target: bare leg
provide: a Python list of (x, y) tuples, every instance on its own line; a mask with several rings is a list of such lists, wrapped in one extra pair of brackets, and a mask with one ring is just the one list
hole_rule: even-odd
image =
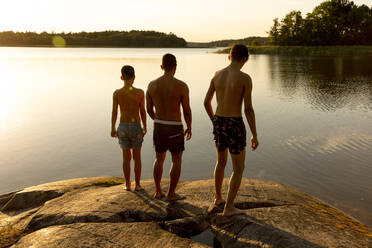
[(141, 172), (142, 165), (141, 162), (141, 148), (137, 149), (133, 149), (132, 151), (133, 151), (134, 171), (135, 177), (135, 191), (138, 191), (143, 190), (143, 189), (140, 184)]
[(170, 172), (170, 187), (168, 192), (167, 199), (171, 201), (183, 199), (184, 198), (180, 196), (175, 193), (176, 188), (180, 177), (181, 170), (182, 156), (183, 152), (178, 153), (180, 154), (173, 154), (172, 152), (172, 164)]
[(215, 200), (214, 204), (218, 206), (219, 205), (225, 202), (222, 197), (222, 193), (221, 191), (224, 175), (224, 171), (226, 166), (228, 154), (227, 149), (223, 150), (225, 151), (218, 151), (217, 149), (217, 160), (214, 173), (215, 185)]
[(223, 215), (228, 216), (244, 213), (244, 211), (236, 208), (233, 205), (236, 196), (240, 186), (243, 173), (244, 169), (245, 153), (245, 149), (239, 154), (231, 154), (233, 169), (233, 171), (230, 179), (228, 193), (227, 199), (224, 210)]
[(166, 152), (160, 153), (156, 152), (156, 158), (154, 162), (153, 173), (153, 175), (155, 183), (156, 188), (156, 192), (154, 197), (158, 199), (165, 196), (163, 193), (160, 185), (162, 177), (164, 160), (165, 160)]
[(123, 172), (125, 180), (126, 187), (124, 188), (129, 191), (130, 191), (131, 187), (130, 172), (131, 153), (130, 149), (122, 149), (123, 153)]

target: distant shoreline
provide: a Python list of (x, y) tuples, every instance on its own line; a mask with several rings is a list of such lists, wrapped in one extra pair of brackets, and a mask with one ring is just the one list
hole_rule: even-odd
[[(372, 46), (247, 46), (250, 54), (265, 55), (274, 55), (297, 56), (339, 56), (362, 55), (372, 55)], [(63, 47), (56, 47), (52, 45), (29, 45), (25, 46), (13, 45), (0, 45), (0, 48), (67, 48), (131, 48), (135, 49), (144, 48), (148, 49), (165, 48), (171, 48), (194, 49), (218, 49), (218, 47), (197, 46), (175, 47), (171, 47), (163, 46), (165, 47), (154, 46), (150, 47), (150, 46), (143, 47), (139, 46), (138, 47), (128, 46), (83, 46), (67, 45)], [(230, 52), (230, 48), (223, 48), (212, 53), (221, 54), (227, 54)]]
[(148, 49), (165, 48), (173, 48), (192, 49), (218, 49), (218, 47), (196, 46), (176, 47), (169, 46), (169, 47), (163, 46), (165, 47), (159, 47), (155, 46), (151, 47), (149, 46), (143, 47), (137, 46), (139, 47), (125, 46), (75, 46), (67, 45), (63, 47), (58, 47), (51, 45), (27, 45), (22, 46), (14, 45), (0, 45), (0, 48), (63, 48), (112, 48), (131, 48), (135, 49), (144, 48)]
[[(372, 55), (372, 46), (247, 46), (250, 54), (258, 54), (277, 55), (300, 56), (335, 56), (358, 55)], [(216, 51), (216, 53), (221, 54), (226, 54), (230, 52), (230, 48), (227, 48)]]
[(63, 47), (58, 47), (51, 45), (21, 45), (23, 46), (15, 45), (0, 45), (0, 47), (19, 48), (27, 48), (25, 47), (38, 48), (148, 48), (152, 49), (157, 48), (208, 48), (206, 47), (176, 47), (172, 46), (166, 47), (167, 46), (162, 47), (156, 46), (145, 46), (141, 47), (141, 46), (136, 47), (132, 46), (81, 46), (67, 45)]

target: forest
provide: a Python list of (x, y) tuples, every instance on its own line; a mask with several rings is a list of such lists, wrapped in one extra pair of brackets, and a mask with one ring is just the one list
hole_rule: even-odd
[(276, 17), (269, 33), (268, 31), (271, 45), (287, 46), (329, 46), (362, 45), (372, 45), (372, 8), (365, 5), (357, 6), (353, 1), (345, 0), (328, 0), (316, 6), (312, 12), (303, 17), (301, 11), (291, 11), (280, 21)]
[(184, 39), (178, 37), (172, 33), (167, 34), (153, 31), (141, 31), (133, 30), (128, 32), (124, 31), (114, 31), (92, 32), (64, 33), (50, 33), (44, 32), (40, 33), (30, 32), (16, 32), (10, 31), (0, 32), (0, 46), (54, 46), (61, 47), (65, 46), (70, 47), (186, 47), (187, 43)]

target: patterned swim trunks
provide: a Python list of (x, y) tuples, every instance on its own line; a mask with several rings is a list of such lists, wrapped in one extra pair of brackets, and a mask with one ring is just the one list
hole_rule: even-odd
[(117, 134), (121, 148), (126, 149), (137, 149), (141, 148), (143, 140), (143, 134), (141, 126), (139, 123), (120, 123), (118, 128), (117, 130)]
[(230, 153), (234, 154), (238, 154), (245, 149), (246, 145), (246, 131), (244, 123), (242, 117), (225, 117), (215, 116), (212, 121), (213, 121), (213, 130), (214, 138), (218, 151), (223, 151), (227, 148), (229, 148)]

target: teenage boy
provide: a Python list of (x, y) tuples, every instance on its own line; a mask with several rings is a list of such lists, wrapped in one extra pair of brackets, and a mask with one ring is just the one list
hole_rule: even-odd
[[(115, 91), (113, 95), (112, 122), (111, 120), (111, 137), (117, 137), (123, 153), (123, 170), (125, 181), (125, 190), (129, 191), (131, 190), (130, 167), (131, 158), (133, 157), (134, 163), (135, 185), (135, 190), (138, 191), (143, 190), (140, 184), (141, 170), (141, 149), (143, 138), (147, 131), (146, 123), (145, 98), (143, 90), (133, 87), (133, 85), (135, 78), (135, 72), (133, 66), (126, 65), (121, 68), (121, 78), (124, 82), (124, 87)], [(116, 125), (118, 106), (120, 106), (120, 124), (116, 130)]]
[[(242, 104), (244, 100), (244, 112), (248, 122), (252, 134), (251, 143), (252, 150), (255, 150), (259, 145), (257, 137), (254, 108), (253, 110), (251, 97), (252, 89), (252, 81), (249, 75), (241, 71), (241, 69), (247, 61), (249, 56), (247, 47), (243, 45), (234, 45), (231, 50), (229, 57), (230, 65), (223, 69), (217, 72), (211, 81), (208, 91), (205, 97), (204, 106), (213, 124), (213, 131), (217, 152), (217, 160), (214, 173), (215, 181), (215, 205), (225, 204), (223, 215), (230, 216), (242, 213), (244, 211), (234, 207), (233, 203), (237, 194), (241, 181), (244, 168), (246, 148), (246, 132), (242, 116)], [(230, 179), (226, 203), (222, 197), (221, 190), (228, 153), (228, 149), (232, 160), (233, 172)], [(211, 103), (214, 93), (216, 93), (217, 105), (216, 111), (214, 114)]]

